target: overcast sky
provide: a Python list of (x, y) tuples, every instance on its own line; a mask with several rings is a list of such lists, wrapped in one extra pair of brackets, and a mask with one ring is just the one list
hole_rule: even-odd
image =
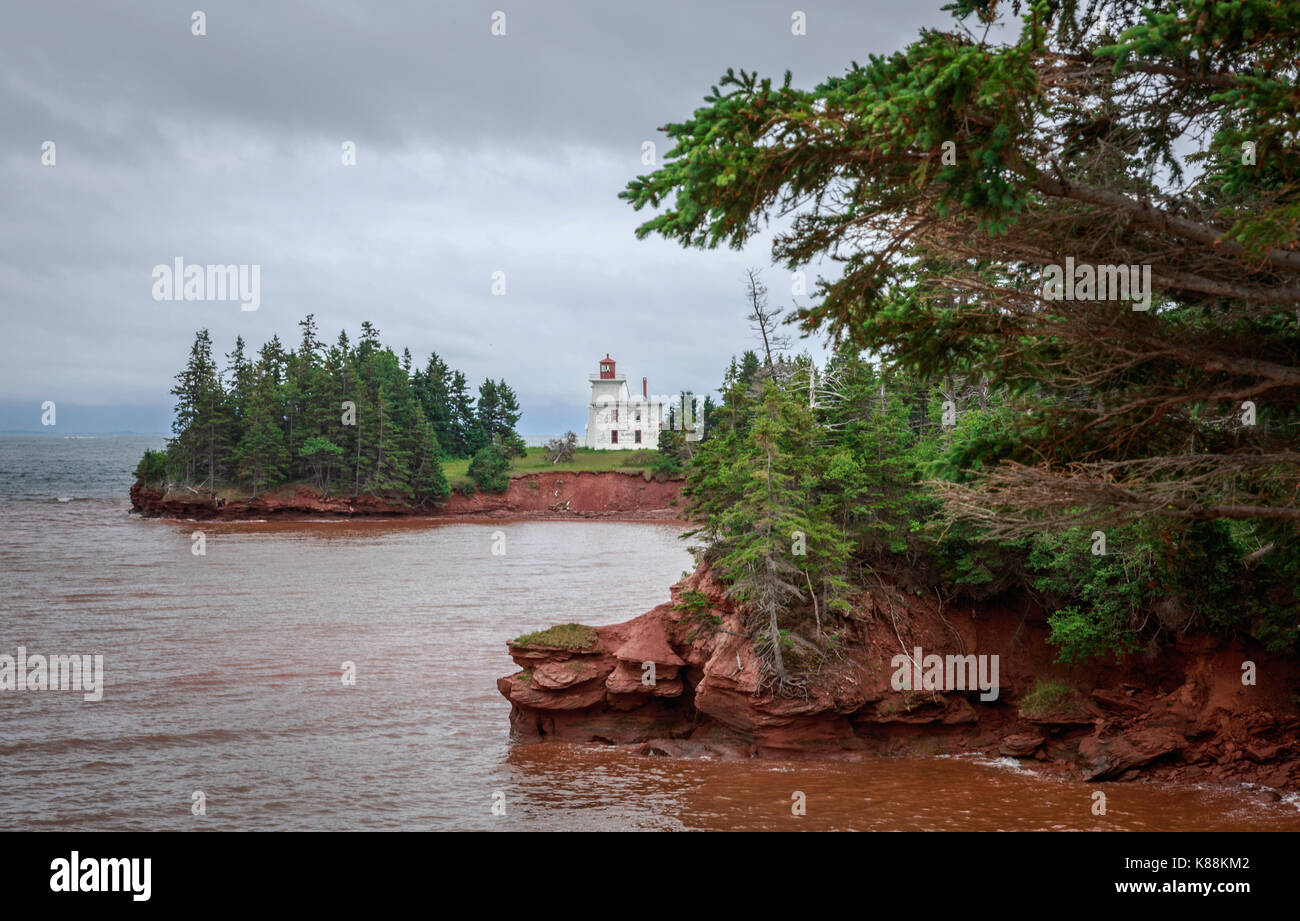
[[(218, 352), (227, 353), (239, 333), (254, 347), (275, 334), (294, 344), (298, 319), (313, 312), (327, 341), (369, 319), (396, 352), (408, 346), (420, 365), (432, 349), (470, 378), (504, 377), (521, 395), (524, 435), (584, 430), (588, 374), (608, 351), (632, 382), (647, 376), (651, 392), (713, 391), (729, 356), (751, 346), (742, 285), (745, 266), (762, 266), (775, 304), (788, 303), (788, 275), (770, 264), (767, 240), (745, 251), (688, 251), (661, 239), (635, 240), (634, 227), (646, 217), (615, 197), (641, 165), (642, 142), (669, 148), (657, 127), (687, 117), (728, 67), (745, 68), (810, 87), (859, 60), (905, 46), (923, 25), (946, 26), (943, 0), (844, 2), (439, 2), (237, 2), (194, 0), (206, 14), (206, 36), (192, 36), (191, 9), (171, 1), (5, 3), (0, 14), (0, 229), (0, 430), (39, 430), (41, 401), (57, 401), (59, 431), (167, 431), (171, 421), (171, 384), (198, 327), (210, 328)], [(151, 272), (179, 256), (188, 264), (259, 264), (261, 307), (246, 312), (234, 301), (156, 301)], [(793, 11), (806, 13), (807, 35), (791, 35)], [(341, 164), (342, 142), (356, 142), (356, 166)], [(491, 35), (493, 11), (505, 12), (506, 35)], [(45, 141), (55, 141), (55, 166), (41, 165)], [(505, 272), (506, 296), (491, 293), (495, 271)]]

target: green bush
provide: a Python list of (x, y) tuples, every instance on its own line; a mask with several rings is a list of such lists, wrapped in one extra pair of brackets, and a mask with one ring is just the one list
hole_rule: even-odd
[(1158, 623), (1149, 614), (1160, 605), (1172, 603), (1185, 614), (1181, 623), (1163, 623), (1165, 629), (1178, 630), (1194, 626), (1225, 634), (1249, 626), (1242, 613), (1250, 609), (1244, 602), (1250, 586), (1243, 584), (1242, 551), (1224, 522), (1208, 521), (1178, 527), (1166, 522), (1134, 525), (1106, 530), (1107, 554), (1093, 555), (1091, 532), (1078, 528), (1036, 539), (1027, 559), (1032, 584), (1056, 610), (1049, 616), (1051, 642), (1059, 647), (1062, 661), (1080, 662), (1110, 656), (1119, 658), (1138, 649), (1144, 638), (1139, 632), (1144, 624)]
[(650, 469), (653, 474), (667, 477), (680, 474), (683, 470), (683, 464), (675, 456), (664, 454), (657, 454), (650, 463)]
[(1137, 630), (1145, 619), (1154, 577), (1154, 556), (1132, 529), (1115, 529), (1107, 533), (1107, 555), (1093, 555), (1091, 533), (1077, 527), (1058, 534), (1044, 535), (1037, 539), (1029, 554), (1030, 582), (1056, 610), (1049, 616), (1050, 641), (1059, 647), (1061, 661), (1080, 662), (1112, 655), (1117, 659), (1137, 649), (1140, 644)]
[(135, 475), (138, 481), (148, 485), (162, 485), (166, 483), (168, 458), (165, 451), (146, 450), (135, 471)]
[(681, 595), (681, 601), (673, 605), (673, 610), (683, 611), (682, 620), (694, 625), (685, 637), (689, 643), (702, 631), (710, 635), (719, 628), (723, 622), (721, 617), (712, 613), (712, 602), (707, 594), (694, 590), (686, 590)]
[(504, 452), (490, 445), (479, 450), (469, 464), (468, 475), (477, 485), (480, 490), (491, 493), (502, 493), (508, 488), (510, 480), (509, 473), (510, 460)]
[(681, 600), (673, 605), (673, 609), (685, 611), (692, 615), (700, 615), (710, 610), (712, 606), (711, 600), (707, 594), (694, 590), (687, 590), (681, 593)]
[(685, 466), (684, 459), (686, 452), (686, 444), (684, 436), (681, 432), (670, 430), (664, 430), (659, 433), (658, 446), (654, 459), (650, 462), (651, 470), (657, 474), (674, 475), (682, 472)]

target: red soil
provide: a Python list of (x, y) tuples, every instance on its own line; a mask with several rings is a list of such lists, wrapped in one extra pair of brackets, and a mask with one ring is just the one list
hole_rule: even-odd
[(657, 480), (637, 473), (605, 472), (550, 472), (513, 477), (504, 494), (451, 495), (439, 504), (417, 509), (402, 500), (369, 495), (325, 497), (308, 487), (288, 493), (274, 491), (252, 498), (233, 500), (212, 499), (200, 496), (165, 495), (161, 490), (137, 483), (130, 489), (133, 509), (148, 517), (169, 517), (200, 520), (313, 517), (324, 515), (451, 518), (479, 518), (676, 520), (678, 513), (675, 504), (683, 482), (679, 479)]
[[(674, 602), (688, 589), (705, 593), (722, 628), (713, 630), (667, 603), (623, 624), (597, 628), (597, 643), (588, 652), (509, 644), (510, 655), (524, 671), (497, 680), (510, 704), (514, 735), (639, 745), (647, 752), (738, 757), (856, 758), (871, 755), (920, 755), (974, 751), (1036, 760), (1046, 768), (1090, 780), (1131, 780), (1142, 776), (1178, 781), (1253, 782), (1284, 790), (1300, 790), (1299, 663), (1267, 654), (1252, 642), (1203, 639), (1173, 644), (1123, 666), (1066, 667), (1057, 662), (1043, 613), (1030, 603), (955, 607), (885, 587), (858, 595), (842, 643), (844, 658), (823, 670), (805, 697), (778, 698), (757, 688), (758, 664), (741, 618), (706, 567), (672, 589)], [(891, 688), (892, 656), (916, 646), (940, 655), (999, 655), (999, 699), (982, 702), (978, 692), (898, 692)], [(1076, 693), (1055, 712), (1022, 713), (1020, 703), (1040, 680), (1070, 685)], [(1242, 664), (1256, 663), (1257, 685), (1242, 685)], [(642, 683), (646, 662), (655, 662), (655, 684)]]

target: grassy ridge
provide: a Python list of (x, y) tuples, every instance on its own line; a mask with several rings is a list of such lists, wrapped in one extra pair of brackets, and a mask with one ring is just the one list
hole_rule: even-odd
[[(544, 447), (529, 447), (527, 456), (523, 458), (513, 458), (510, 471), (511, 477), (535, 473), (566, 471), (572, 472), (620, 470), (638, 472), (649, 470), (657, 452), (645, 449), (633, 451), (596, 450), (587, 448), (578, 448), (572, 461), (552, 465)], [(448, 481), (467, 477), (470, 458), (444, 460), (443, 468)]]

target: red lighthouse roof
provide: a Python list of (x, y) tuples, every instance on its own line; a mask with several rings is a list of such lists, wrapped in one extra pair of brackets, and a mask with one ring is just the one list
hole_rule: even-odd
[(615, 379), (615, 362), (610, 357), (608, 351), (605, 358), (600, 361), (600, 379)]

